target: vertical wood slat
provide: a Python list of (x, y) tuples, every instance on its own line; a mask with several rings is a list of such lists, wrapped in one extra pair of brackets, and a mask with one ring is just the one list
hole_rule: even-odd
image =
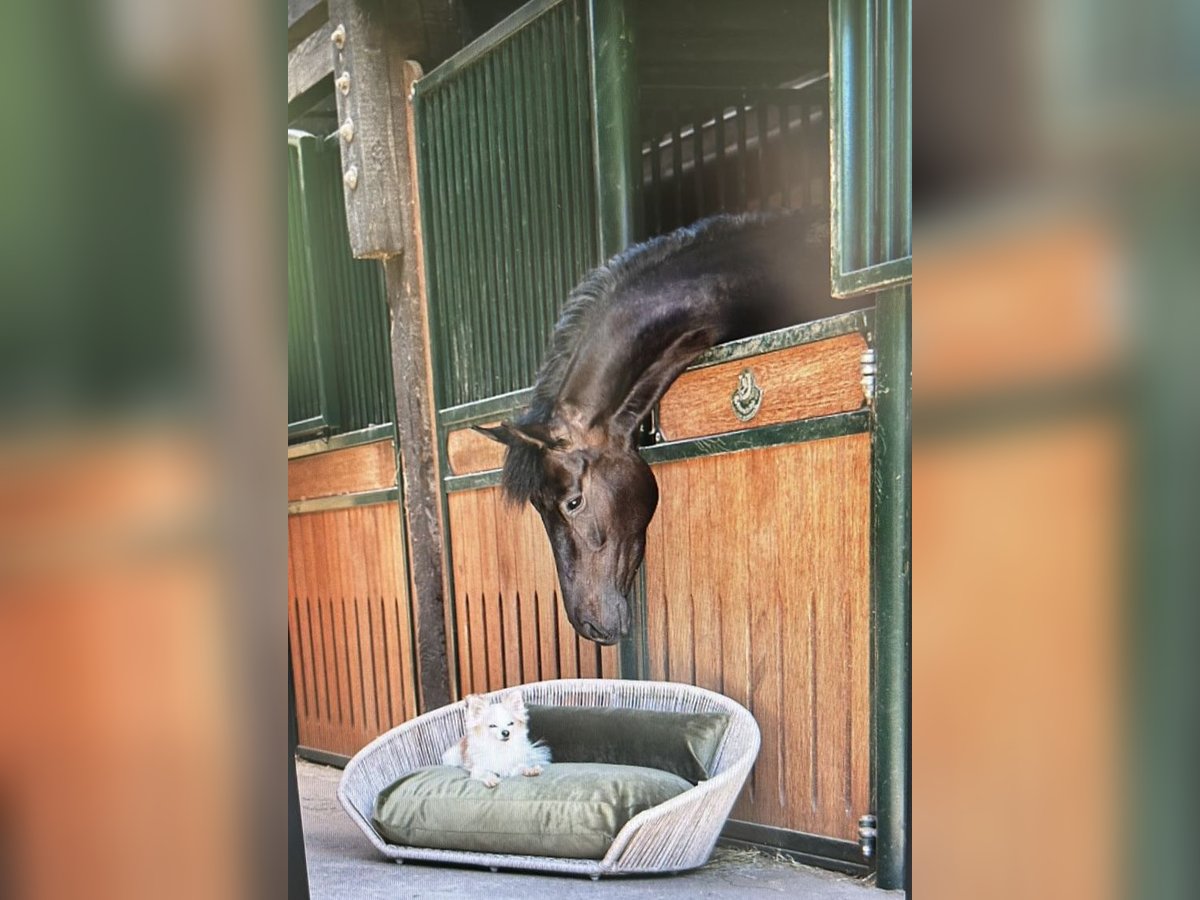
[(293, 636), (293, 663), (297, 673), (297, 715), (300, 743), (304, 746), (350, 756), (377, 735), (416, 714), (411, 630), (402, 544), (399, 532), (399, 511), (395, 502), (375, 505), (293, 515), (289, 517), (289, 634)]
[[(647, 543), (647, 604), (661, 608), (648, 614), (648, 646), (665, 648), (665, 661), (651, 659), (651, 671), (727, 693), (751, 708), (763, 732), (763, 745), (749, 790), (740, 800), (734, 814), (744, 820), (848, 840), (856, 839), (857, 818), (869, 805), (869, 436), (851, 436), (659, 465), (656, 470), (663, 500)], [(686, 641), (684, 623), (694, 623), (692, 639)]]
[(530, 506), (513, 507), (502, 498), (499, 487), (449, 493), (448, 504), (457, 609), (462, 693), (487, 691), (538, 679), (617, 676), (617, 648), (601, 648), (578, 637), (570, 624), (561, 603), (551, 550), (540, 520)]

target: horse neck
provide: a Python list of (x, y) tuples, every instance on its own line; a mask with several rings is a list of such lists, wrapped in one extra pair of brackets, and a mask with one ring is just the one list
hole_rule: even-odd
[(608, 421), (631, 405), (644, 414), (697, 355), (729, 336), (728, 317), (723, 300), (716, 292), (688, 291), (666, 288), (656, 292), (630, 292), (614, 299), (587, 334), (574, 354), (555, 407), (561, 418), (586, 430)]

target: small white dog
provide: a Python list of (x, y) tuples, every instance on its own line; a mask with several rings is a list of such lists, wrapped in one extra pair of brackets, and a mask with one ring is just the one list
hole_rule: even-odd
[(541, 774), (543, 765), (550, 763), (550, 749), (541, 742), (531, 743), (528, 738), (528, 714), (520, 690), (509, 690), (490, 704), (480, 695), (470, 695), (465, 698), (466, 735), (444, 752), (441, 758), (444, 764), (468, 769), (471, 779), (481, 780), (488, 788), (495, 787), (501, 778), (517, 775), (536, 776)]

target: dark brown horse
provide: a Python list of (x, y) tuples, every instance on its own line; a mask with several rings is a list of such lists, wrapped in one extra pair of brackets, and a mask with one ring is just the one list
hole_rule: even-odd
[(639, 425), (670, 385), (697, 355), (717, 343), (844, 311), (829, 296), (828, 217), (784, 216), (723, 216), (712, 218), (629, 249), (586, 276), (570, 297), (553, 334), (552, 346), (537, 377), (530, 406), (513, 421), (480, 431), (507, 445), (502, 481), (506, 495), (516, 503), (530, 501), (542, 518), (553, 550), (566, 613), (579, 635), (609, 645), (628, 632), (630, 620), (628, 597), (644, 553), (646, 530), (658, 503), (657, 483), (636, 448)]

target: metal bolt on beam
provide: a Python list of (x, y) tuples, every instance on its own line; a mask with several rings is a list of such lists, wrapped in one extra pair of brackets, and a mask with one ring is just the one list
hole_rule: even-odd
[(331, 32), (331, 41), (335, 46), (339, 50), (343, 49), (346, 39), (346, 31), (344, 25), (340, 24)]
[(352, 142), (354, 137), (354, 127), (352, 119), (348, 117), (337, 130), (341, 139), (347, 143)]
[(350, 190), (354, 190), (357, 186), (358, 182), (358, 171), (357, 166), (351, 165), (346, 171), (343, 176), (343, 182), (345, 187)]
[(344, 95), (348, 94), (350, 89), (350, 76), (348, 72), (345, 71), (337, 78), (335, 83), (339, 91)]

